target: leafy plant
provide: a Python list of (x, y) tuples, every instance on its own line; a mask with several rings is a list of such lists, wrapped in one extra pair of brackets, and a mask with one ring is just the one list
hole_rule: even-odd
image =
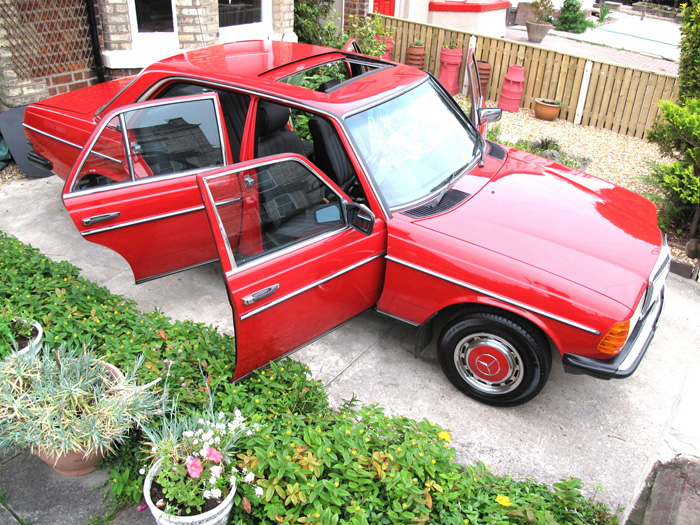
[(152, 384), (138, 387), (135, 378), (135, 371), (142, 360), (124, 377), (115, 377), (90, 349), (71, 349), (63, 346), (58, 349), (45, 345), (39, 354), (11, 355), (0, 363), (0, 449), (27, 449), (34, 453), (40, 451), (50, 456), (58, 456), (71, 451), (83, 451), (85, 455), (112, 450), (114, 444), (122, 441), (129, 429), (148, 420), (158, 407), (158, 397), (151, 389)]
[(663, 154), (675, 161), (669, 166), (658, 165), (653, 169), (648, 181), (661, 190), (661, 197), (651, 197), (663, 203), (663, 208), (660, 214), (660, 224), (666, 229), (673, 227), (688, 231), (690, 238), (697, 234), (700, 224), (700, 99), (694, 98), (684, 100), (683, 106), (670, 101), (661, 101), (659, 105), (664, 117), (657, 119), (648, 134), (648, 139), (658, 144)]
[(558, 19), (555, 22), (555, 27), (557, 30), (575, 33), (582, 33), (587, 29), (596, 25), (586, 18), (586, 14), (582, 9), (582, 3), (578, 0), (565, 0), (560, 11)]
[(537, 23), (543, 24), (554, 23), (554, 13), (555, 11), (554, 6), (551, 0), (534, 0), (531, 4), (531, 21)]
[(610, 6), (605, 2), (601, 2), (599, 5), (599, 14), (598, 19), (599, 23), (603, 23), (607, 17), (610, 12)]
[(421, 40), (417, 38), (411, 42), (410, 46), (420, 47), (424, 45), (424, 42)]
[(385, 53), (388, 43), (392, 37), (392, 32), (386, 28), (382, 22), (381, 18), (374, 16), (359, 17), (355, 16), (351, 16), (346, 24), (346, 28), (344, 36), (344, 40), (355, 38), (360, 46), (362, 53), (371, 56), (380, 57)]
[(328, 19), (333, 10), (333, 0), (296, 0), (294, 3), (294, 30), (300, 42), (319, 45), (325, 45), (328, 41), (329, 37), (335, 33), (337, 29)]
[(686, 99), (696, 98), (700, 98), (700, 2), (688, 2), (682, 6), (682, 10), (681, 35), (682, 33), (679, 69), (679, 99), (682, 101)]
[(35, 329), (31, 320), (27, 318), (26, 312), (20, 310), (16, 310), (11, 303), (7, 302), (6, 304), (0, 307), (0, 359), (6, 356), (23, 341), (28, 341), (33, 337)]

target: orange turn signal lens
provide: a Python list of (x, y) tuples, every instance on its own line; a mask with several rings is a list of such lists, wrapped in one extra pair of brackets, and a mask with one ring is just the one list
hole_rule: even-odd
[(620, 352), (627, 340), (629, 333), (630, 325), (630, 321), (628, 320), (622, 322), (616, 323), (605, 335), (598, 344), (597, 348), (600, 352), (611, 356), (616, 355)]

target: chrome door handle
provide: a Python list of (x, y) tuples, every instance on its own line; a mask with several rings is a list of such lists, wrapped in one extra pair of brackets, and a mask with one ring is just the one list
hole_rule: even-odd
[(275, 284), (273, 285), (243, 297), (242, 301), (244, 305), (250, 305), (257, 301), (269, 296), (275, 292), (279, 289), (279, 284)]
[(86, 226), (116, 218), (120, 216), (120, 212), (110, 212), (112, 213), (107, 213), (90, 217), (88, 218), (82, 219), (82, 223)]

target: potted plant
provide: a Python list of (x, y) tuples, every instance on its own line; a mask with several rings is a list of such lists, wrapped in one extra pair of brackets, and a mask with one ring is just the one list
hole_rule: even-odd
[(458, 76), (459, 70), (462, 60), (463, 53), (462, 48), (455, 40), (443, 46), (440, 55), (440, 72), (438, 78), (439, 81), (447, 90), (453, 96), (457, 94), (459, 90), (458, 81)]
[(422, 69), (424, 65), (425, 51), (425, 47), (423, 42), (419, 39), (414, 39), (407, 49), (406, 54), (406, 64), (417, 68)]
[(536, 43), (540, 43), (552, 27), (554, 11), (554, 6), (551, 0), (535, 0), (531, 5), (531, 19), (526, 21), (528, 40)]
[[(211, 403), (209, 409), (203, 414), (196, 414), (180, 419), (174, 411), (157, 426), (143, 428), (152, 454), (153, 463), (144, 480), (144, 498), (157, 523), (161, 525), (188, 523), (192, 524), (225, 525), (232, 508), (237, 479), (234, 457), (237, 442), (244, 433), (251, 434), (240, 412), (236, 410), (230, 419), (223, 413), (215, 414)], [(250, 482), (254, 476), (249, 472), (244, 481)]]
[(159, 396), (149, 388), (159, 380), (144, 386), (137, 386), (135, 378), (136, 368), (125, 376), (113, 366), (99, 359), (93, 351), (86, 349), (53, 348), (45, 344), (41, 349), (23, 354), (13, 353), (0, 363), (0, 450), (29, 450), (62, 474), (74, 477), (94, 471), (101, 458), (123, 440), (132, 426), (145, 422), (159, 407)]
[(561, 101), (541, 98), (537, 98), (535, 101), (535, 117), (542, 120), (552, 121), (556, 119), (559, 115), (561, 107)]
[(4, 357), (12, 350), (22, 352), (28, 351), (29, 347), (38, 348), (41, 342), (43, 334), (41, 326), (37, 323), (29, 319), (27, 315), (23, 312), (15, 310), (10, 304), (0, 307), (0, 358)]

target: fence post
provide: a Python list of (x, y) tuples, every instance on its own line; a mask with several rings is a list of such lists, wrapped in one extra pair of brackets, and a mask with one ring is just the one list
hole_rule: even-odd
[(587, 60), (584, 68), (584, 72), (579, 93), (576, 109), (574, 121), (575, 124), (581, 124), (583, 115), (583, 112), (585, 104), (590, 83), (592, 68), (593, 64), (591, 60)]

